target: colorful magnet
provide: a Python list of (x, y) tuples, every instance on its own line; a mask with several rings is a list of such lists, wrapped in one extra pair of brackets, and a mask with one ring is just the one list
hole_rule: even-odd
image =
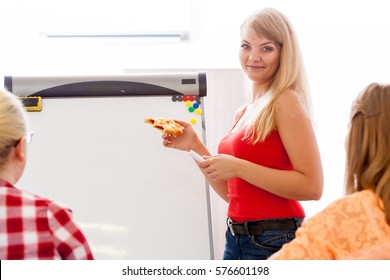
[(195, 113), (199, 115), (203, 114), (202, 113), (202, 110), (199, 108), (195, 110)]

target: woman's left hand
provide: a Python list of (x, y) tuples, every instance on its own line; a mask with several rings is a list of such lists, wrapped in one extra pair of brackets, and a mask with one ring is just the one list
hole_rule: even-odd
[(198, 164), (201, 169), (206, 176), (210, 179), (216, 182), (228, 180), (232, 178), (236, 177), (237, 164), (239, 159), (229, 155), (221, 154), (213, 156), (204, 156), (205, 161)]

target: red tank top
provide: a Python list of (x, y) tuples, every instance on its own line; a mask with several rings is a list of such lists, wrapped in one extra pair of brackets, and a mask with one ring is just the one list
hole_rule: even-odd
[[(242, 222), (253, 220), (257, 220), (277, 218), (305, 217), (305, 213), (301, 205), (298, 201), (286, 199), (264, 190), (260, 187), (255, 186), (240, 178), (233, 178), (228, 181), (228, 194), (229, 200), (228, 215), (233, 221)], [(294, 170), (277, 130), (272, 131), (268, 137), (262, 142), (258, 142), (255, 146), (247, 140), (242, 139), (245, 133), (245, 126), (235, 133), (229, 132), (221, 141), (219, 145), (219, 154), (226, 154), (258, 164), (266, 167), (283, 170)]]

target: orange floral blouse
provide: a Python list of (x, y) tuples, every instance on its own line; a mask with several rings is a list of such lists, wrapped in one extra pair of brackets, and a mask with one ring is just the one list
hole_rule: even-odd
[(383, 243), (383, 250), (380, 252), (383, 259), (390, 259), (390, 253), (388, 244), (390, 244), (390, 227), (386, 222), (383, 203), (371, 190), (364, 190), (350, 195), (335, 201), (322, 211), (304, 222), (300, 228), (296, 231), (296, 238), (291, 242), (284, 245), (281, 250), (274, 254), (270, 259), (313, 259), (317, 260), (332, 259), (348, 259), (355, 258), (375, 259), (377, 249), (370, 254), (372, 248), (379, 248)]

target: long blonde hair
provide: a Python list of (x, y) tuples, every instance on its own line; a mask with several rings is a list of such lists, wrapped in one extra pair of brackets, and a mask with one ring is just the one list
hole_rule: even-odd
[(376, 83), (372, 83), (361, 92), (353, 104), (351, 111), (351, 117), (349, 131), (346, 141), (346, 194), (368, 189), (374, 191), (382, 200), (384, 204), (386, 214), (387, 222), (390, 226), (390, 108), (390, 85), (383, 85)]
[(21, 102), (16, 96), (9, 92), (3, 89), (0, 89), (0, 169), (1, 169), (6, 160), (9, 153), (12, 147), (18, 140), (24, 136), (27, 130), (27, 120), (26, 116), (25, 111)]
[(241, 33), (248, 29), (252, 29), (259, 35), (273, 41), (281, 47), (280, 63), (269, 90), (264, 96), (253, 102), (259, 102), (264, 104), (259, 107), (259, 111), (254, 119), (248, 127), (244, 138), (250, 139), (253, 144), (264, 140), (275, 127), (275, 112), (274, 107), (275, 101), (280, 94), (287, 89), (295, 91), (300, 97), (310, 117), (311, 111), (310, 94), (301, 52), (295, 32), (290, 22), (286, 16), (277, 10), (270, 8), (265, 8), (254, 13), (245, 20), (241, 27)]

